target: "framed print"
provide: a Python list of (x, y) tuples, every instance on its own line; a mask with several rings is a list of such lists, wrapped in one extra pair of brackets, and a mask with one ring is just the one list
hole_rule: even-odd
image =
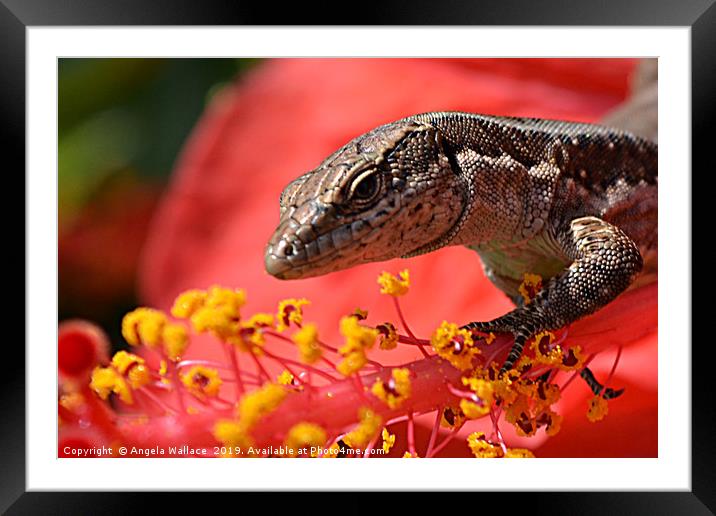
[[(4, 505), (12, 513), (47, 510), (60, 495), (64, 508), (86, 503), (69, 491), (120, 491), (97, 504), (120, 500), (125, 491), (386, 490), (531, 491), (534, 496), (586, 497), (603, 507), (628, 504), (634, 512), (709, 511), (713, 450), (709, 434), (705, 362), (691, 345), (691, 169), (705, 159), (703, 136), (712, 107), (713, 6), (589, 10), (578, 17), (556, 10), (547, 28), (546, 11), (469, 13), (478, 25), (467, 25), (457, 12), (441, 14), (451, 25), (429, 27), (386, 8), (388, 26), (258, 27), (224, 9), (138, 10), (6, 7), (6, 138), (27, 173), (25, 380), (9, 381), (10, 414)], [(542, 493), (536, 491), (601, 491), (587, 495)]]

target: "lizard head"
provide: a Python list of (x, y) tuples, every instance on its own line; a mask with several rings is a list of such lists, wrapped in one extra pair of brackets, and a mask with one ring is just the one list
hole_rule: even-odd
[(283, 191), (280, 198), (280, 222), (265, 250), (265, 267), (270, 274), (281, 279), (294, 279), (320, 275), (368, 262), (380, 261), (418, 253), (448, 233), (460, 217), (465, 202), (459, 178), (453, 171), (444, 151), (440, 135), (433, 126), (410, 119), (406, 119), (379, 127), (353, 140), (331, 155), (316, 168), (293, 181)]

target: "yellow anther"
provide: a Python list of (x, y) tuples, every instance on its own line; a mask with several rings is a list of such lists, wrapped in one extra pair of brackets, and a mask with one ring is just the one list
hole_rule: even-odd
[(439, 356), (450, 362), (455, 368), (465, 371), (472, 368), (473, 358), (480, 353), (479, 348), (475, 347), (471, 332), (467, 330), (459, 328), (456, 324), (443, 321), (443, 323), (436, 329), (431, 338), (431, 344)]
[(123, 351), (118, 351), (113, 357), (111, 363), (112, 367), (117, 370), (120, 374), (125, 375), (129, 368), (138, 364), (144, 364), (145, 360), (137, 355)]
[(381, 324), (376, 327), (380, 334), (380, 338), (379, 345), (380, 349), (386, 350), (390, 350), (396, 348), (398, 343), (398, 334), (396, 329), (394, 325), (390, 322), (386, 322)]
[(110, 393), (118, 395), (121, 400), (128, 404), (133, 404), (133, 399), (132, 394), (128, 385), (124, 378), (112, 367), (98, 367), (94, 369), (91, 377), (90, 388), (94, 390), (101, 399), (107, 399)]
[[(303, 422), (295, 425), (290, 429), (284, 443), (289, 450), (289, 456), (297, 456), (300, 454), (305, 456), (311, 453), (310, 449), (324, 446), (327, 439), (327, 435), (324, 429), (320, 426), (313, 423)], [(303, 453), (298, 451), (302, 449), (306, 451)]]
[(587, 416), (590, 422), (596, 422), (602, 420), (608, 413), (608, 404), (606, 399), (598, 395), (593, 397), (589, 401), (589, 406)]
[(487, 441), (483, 432), (474, 432), (468, 436), (467, 441), (470, 448), (474, 456), (478, 458), (501, 458), (504, 454), (502, 448)]
[(281, 385), (293, 385), (294, 379), (294, 375), (289, 372), (288, 370), (284, 370), (277, 378), (277, 382)]
[(395, 444), (396, 436), (388, 431), (387, 428), (383, 428), (382, 433), (382, 437), (383, 441), (382, 446), (383, 451), (387, 454), (394, 445)]
[(477, 419), (489, 414), (490, 410), (490, 406), (485, 403), (481, 404), (466, 399), (462, 399), (459, 405), (462, 412), (468, 419)]
[(408, 293), (410, 285), (409, 271), (406, 269), (399, 273), (399, 278), (387, 272), (383, 272), (378, 278), (378, 282), (381, 287), (380, 293), (395, 296), (402, 296)]
[(535, 458), (534, 454), (530, 450), (522, 448), (509, 448), (504, 456), (506, 458)]
[[(254, 444), (246, 429), (243, 425), (238, 422), (230, 420), (220, 420), (214, 425), (213, 432), (215, 439), (226, 447), (237, 447), (248, 448)], [(236, 456), (232, 453), (228, 453), (223, 456)]]
[(348, 316), (342, 318), (340, 322), (340, 330), (346, 339), (345, 344), (339, 350), (339, 354), (344, 358), (337, 366), (338, 371), (347, 376), (360, 370), (367, 362), (365, 351), (373, 346), (378, 335), (378, 330), (361, 325), (355, 317)]
[(256, 329), (263, 328), (272, 328), (274, 325), (274, 315), (267, 313), (256, 313), (249, 318), (243, 326), (247, 328), (252, 328)]
[(409, 398), (411, 394), (410, 370), (406, 368), (396, 368), (392, 370), (391, 377), (387, 382), (377, 379), (371, 389), (371, 392), (378, 398), (384, 402), (392, 409), (399, 407), (403, 401)]
[(536, 274), (524, 273), (523, 280), (518, 290), (524, 300), (525, 304), (530, 303), (542, 288), (542, 277)]
[(199, 365), (191, 367), (180, 375), (180, 379), (190, 392), (194, 394), (210, 396), (218, 396), (222, 382), (217, 370)]
[(376, 329), (361, 325), (355, 317), (347, 316), (340, 319), (340, 332), (346, 338), (346, 342), (342, 349), (348, 350), (363, 349), (370, 349), (374, 344), (379, 332)]
[(357, 427), (342, 438), (345, 443), (353, 448), (357, 448), (361, 449), (366, 447), (369, 442), (376, 436), (380, 429), (382, 424), (382, 418), (370, 409), (363, 407), (359, 410), (359, 415), (360, 421)]
[(285, 387), (272, 383), (267, 383), (262, 387), (243, 396), (239, 402), (238, 411), (239, 420), (247, 430), (253, 427), (261, 418), (275, 410), (281, 403), (287, 395)]
[(289, 327), (291, 322), (297, 325), (301, 325), (303, 320), (303, 306), (310, 304), (310, 302), (306, 299), (295, 299), (291, 298), (282, 301), (279, 303), (276, 317), (277, 323), (277, 330), (282, 331)]
[(143, 344), (149, 347), (155, 347), (159, 345), (161, 340), (162, 331), (167, 319), (165, 315), (160, 311), (154, 309), (141, 307), (134, 310), (125, 315), (122, 321), (122, 334), (125, 339), (130, 345), (135, 346)]
[(186, 328), (180, 324), (166, 324), (162, 333), (162, 338), (164, 346), (164, 352), (167, 358), (172, 361), (175, 362), (179, 361), (185, 352), (189, 342)]
[(336, 367), (338, 371), (345, 376), (348, 376), (361, 370), (367, 362), (367, 358), (363, 349), (351, 352), (345, 354), (341, 353), (344, 358)]
[(318, 338), (318, 333), (316, 325), (310, 323), (305, 325), (292, 336), (293, 341), (297, 346), (301, 360), (305, 363), (312, 364), (321, 359), (322, 353)]
[(171, 310), (171, 313), (174, 317), (183, 319), (191, 317), (196, 311), (204, 305), (207, 295), (204, 291), (193, 289), (182, 293), (177, 297)]

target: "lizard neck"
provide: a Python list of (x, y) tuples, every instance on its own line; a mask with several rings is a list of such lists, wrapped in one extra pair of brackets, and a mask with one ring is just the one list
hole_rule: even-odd
[(524, 207), (525, 189), (529, 186), (516, 169), (513, 174), (500, 157), (496, 159), (478, 155), (468, 146), (449, 158), (452, 167), (456, 174), (462, 195), (462, 202), (453, 204), (455, 222), (450, 229), (433, 240), (404, 256), (406, 258), (430, 252), (447, 246), (458, 245), (475, 246), (497, 241), (504, 242), (513, 242), (517, 237), (523, 238), (521, 224)]

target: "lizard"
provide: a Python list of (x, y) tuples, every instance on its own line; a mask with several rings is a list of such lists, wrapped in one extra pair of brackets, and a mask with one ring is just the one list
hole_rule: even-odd
[[(630, 287), (657, 279), (657, 143), (628, 132), (599, 125), (546, 119), (503, 117), (457, 112), (428, 112), (384, 124), (348, 142), (313, 169), (288, 184), (280, 195), (280, 221), (265, 250), (266, 272), (280, 279), (307, 278), (369, 262), (411, 257), (459, 244), (478, 252), (487, 278), (515, 302), (515, 309), (491, 321), (467, 323), (462, 327), (469, 330), (512, 333), (514, 342), (499, 372), (509, 371), (520, 357), (526, 342), (541, 331), (559, 329), (602, 308)], [(518, 290), (526, 272), (540, 275), (545, 282), (532, 301), (524, 302)], [(601, 388), (586, 369), (582, 375), (595, 392)]]

